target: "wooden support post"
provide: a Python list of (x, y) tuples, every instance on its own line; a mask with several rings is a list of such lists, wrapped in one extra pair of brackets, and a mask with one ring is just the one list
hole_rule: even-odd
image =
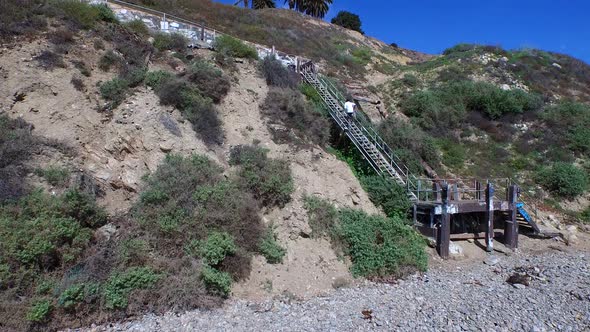
[[(417, 191), (416, 195), (419, 202), (421, 199), (422, 183), (422, 181), (421, 180), (417, 180)], [(406, 180), (408, 184), (410, 183), (408, 182), (410, 181)], [(428, 200), (428, 198), (425, 199)]]
[(448, 212), (448, 206), (450, 198), (449, 185), (445, 183), (442, 188), (442, 208), (440, 220), (440, 226), (437, 233), (437, 250), (439, 254), (443, 259), (447, 259), (449, 257), (450, 235), (450, 218), (451, 216)]
[(480, 182), (476, 180), (475, 182), (475, 186), (476, 200), (481, 201), (481, 182)]
[(442, 201), (441, 188), (440, 184), (436, 183), (433, 183), (433, 197), (434, 201), (439, 202), (441, 202)]
[(511, 249), (516, 249), (518, 246), (518, 228), (517, 213), (517, 209), (516, 205), (518, 201), (518, 187), (514, 185), (510, 185), (508, 189), (509, 198), (508, 198), (510, 209), (510, 220), (505, 220), (504, 237), (506, 246)]
[(494, 189), (492, 184), (488, 182), (485, 190), (486, 208), (485, 216), (486, 222), (486, 249), (489, 253), (493, 251), (493, 246), (494, 228), (493, 224), (494, 210), (493, 201), (494, 193)]
[(459, 193), (458, 186), (455, 182), (452, 187), (452, 199), (455, 201), (459, 201)]

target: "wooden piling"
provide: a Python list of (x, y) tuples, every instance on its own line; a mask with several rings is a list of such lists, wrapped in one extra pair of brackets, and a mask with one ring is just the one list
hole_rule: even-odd
[(480, 182), (476, 180), (475, 183), (475, 190), (476, 200), (481, 201), (482, 196), (481, 193), (482, 189), (481, 188), (481, 182)]
[(486, 208), (485, 216), (486, 222), (486, 250), (491, 253), (493, 250), (494, 224), (493, 226), (494, 209), (493, 202), (494, 193), (494, 189), (492, 184), (488, 182), (485, 190)]
[(436, 182), (434, 183), (433, 184), (433, 197), (434, 201), (439, 202), (441, 202), (442, 201), (441, 188), (440, 184)]
[(504, 238), (505, 244), (508, 248), (513, 249), (518, 248), (518, 228), (517, 213), (517, 209), (516, 205), (518, 201), (518, 187), (514, 185), (510, 185), (508, 193), (508, 200), (510, 208), (509, 214), (510, 216), (509, 220), (505, 220), (504, 234)]
[(447, 259), (449, 257), (450, 235), (450, 218), (451, 216), (448, 212), (448, 207), (450, 199), (451, 194), (449, 190), (449, 186), (446, 182), (445, 184), (443, 184), (441, 192), (442, 196), (442, 209), (440, 218), (440, 226), (437, 233), (437, 249), (438, 253), (443, 259)]

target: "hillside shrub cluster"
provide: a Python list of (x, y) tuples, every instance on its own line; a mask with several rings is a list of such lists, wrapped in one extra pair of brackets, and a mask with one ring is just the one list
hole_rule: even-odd
[(171, 33), (159, 32), (154, 35), (154, 40), (153, 44), (156, 49), (160, 51), (170, 50), (177, 51), (184, 51), (188, 44), (188, 40), (182, 34), (176, 33)]
[(296, 89), (294, 79), (291, 74), (276, 59), (268, 58), (263, 60), (261, 67), (263, 73), (271, 87), (262, 105), (260, 106), (262, 113), (270, 119), (268, 125), (273, 136), (273, 140), (278, 143), (282, 143), (286, 142), (290, 143), (301, 144), (305, 142), (311, 142), (321, 146), (325, 144), (329, 139), (330, 122), (328, 118), (323, 115), (323, 108), (318, 104), (311, 104), (304, 99), (300, 91)]
[(189, 65), (186, 72), (176, 75), (160, 71), (147, 73), (146, 84), (154, 89), (163, 105), (171, 105), (179, 109), (185, 118), (189, 120), (198, 136), (208, 145), (221, 144), (223, 140), (222, 124), (214, 104), (220, 102), (230, 89), (230, 81), (221, 71), (212, 65), (201, 60), (197, 60)]
[(566, 100), (549, 107), (541, 114), (541, 118), (546, 121), (550, 131), (554, 134), (561, 148), (566, 147), (573, 152), (579, 155), (583, 155), (590, 156), (590, 106), (584, 104)]
[[(49, 321), (52, 312), (67, 314), (76, 303), (84, 301), (92, 296), (98, 302), (106, 296), (102, 288), (94, 288), (92, 294), (80, 288), (75, 289), (68, 286), (86, 249), (92, 244), (93, 231), (106, 223), (106, 215), (102, 209), (98, 208), (91, 197), (71, 189), (59, 197), (36, 190), (17, 200), (0, 205), (0, 289), (0, 327), (13, 328), (17, 327), (22, 328), (27, 326), (27, 322), (42, 323)], [(55, 280), (55, 283), (47, 283), (48, 280)]]
[(266, 206), (283, 206), (290, 201), (290, 197), (294, 187), (289, 165), (285, 160), (272, 159), (267, 156), (268, 151), (257, 146), (243, 145), (239, 145), (232, 148), (230, 152), (230, 164), (240, 166), (240, 184), (247, 189), (259, 200)]
[(368, 215), (364, 212), (359, 210), (347, 209), (336, 210), (329, 207), (329, 203), (323, 202), (317, 198), (306, 198), (306, 207), (310, 221), (310, 225), (320, 225), (326, 228), (325, 233), (329, 236), (336, 248), (341, 248), (352, 260), (351, 272), (354, 276), (375, 277), (393, 276), (402, 277), (416, 271), (424, 271), (427, 266), (427, 256), (425, 250), (425, 243), (421, 236), (413, 229), (407, 225), (399, 217), (389, 218), (373, 215)]
[(39, 140), (31, 134), (31, 126), (21, 119), (13, 120), (4, 115), (0, 115), (0, 203), (8, 200), (17, 199), (26, 193), (26, 189), (24, 183), (20, 180), (26, 173), (26, 168), (25, 163), (32, 154), (38, 150)]
[(223, 35), (215, 38), (214, 48), (219, 52), (227, 56), (235, 58), (241, 58), (258, 59), (258, 55), (257, 51), (254, 47), (247, 45), (242, 41), (228, 35)]
[[(232, 281), (247, 278), (250, 270), (250, 257), (256, 253), (263, 254), (270, 263), (279, 263), (285, 251), (277, 244), (271, 229), (265, 229), (258, 214), (260, 207), (280, 204), (289, 200), (293, 187), (289, 168), (284, 162), (268, 158), (265, 151), (253, 146), (242, 146), (232, 150), (231, 163), (238, 166), (238, 173), (234, 177), (224, 178), (221, 167), (205, 157), (196, 155), (188, 157), (168, 155), (157, 171), (145, 179), (146, 187), (134, 209), (134, 214), (144, 234), (142, 238), (145, 243), (139, 246), (157, 257), (173, 260), (168, 267), (158, 270), (165, 273), (165, 280), (172, 278), (172, 268), (182, 260), (196, 260), (198, 269), (197, 278), (178, 280), (180, 289), (192, 287), (203, 290), (207, 289), (211, 295), (226, 297), (229, 293)], [(203, 293), (195, 299), (183, 298), (182, 303), (193, 303), (188, 307), (193, 307), (203, 301)], [(157, 260), (146, 258), (155, 269)]]
[(492, 119), (497, 119), (508, 114), (520, 114), (539, 110), (542, 105), (542, 99), (538, 96), (518, 89), (512, 90), (503, 90), (491, 84), (480, 82), (463, 81), (447, 83), (431, 89), (416, 92), (408, 98), (403, 100), (400, 105), (404, 113), (409, 116), (418, 119), (419, 124), (424, 128), (429, 130), (445, 128), (457, 128), (463, 123), (468, 112), (479, 112)]
[(436, 142), (433, 137), (416, 125), (410, 122), (406, 123), (389, 118), (385, 121), (381, 122), (378, 127), (378, 131), (382, 138), (407, 167), (412, 174), (422, 174), (423, 168), (421, 161), (422, 160), (432, 167), (438, 167), (441, 161)]
[(299, 84), (299, 77), (295, 72), (288, 69), (278, 60), (271, 56), (268, 56), (259, 62), (259, 68), (266, 80), (267, 85), (280, 88), (288, 88), (295, 89)]
[(368, 193), (370, 200), (377, 206), (381, 208), (388, 217), (406, 220), (411, 204), (406, 193), (406, 188), (401, 186), (391, 179), (376, 174), (362, 155), (350, 142), (334, 146), (337, 148), (333, 151), (339, 159), (347, 163), (359, 181), (364, 190)]
[(556, 162), (550, 166), (544, 167), (537, 171), (535, 178), (537, 182), (541, 184), (544, 188), (561, 197), (572, 198), (576, 197), (582, 194), (588, 189), (589, 183), (588, 176), (585, 171), (572, 164), (561, 162)]

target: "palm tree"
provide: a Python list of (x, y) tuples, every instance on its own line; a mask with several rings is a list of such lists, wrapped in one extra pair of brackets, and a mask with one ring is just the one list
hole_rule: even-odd
[(333, 0), (304, 0), (305, 14), (309, 15), (313, 17), (322, 18), (326, 15), (329, 9), (329, 5), (332, 4)]
[(276, 7), (275, 0), (253, 0), (252, 4), (252, 8), (255, 9), (271, 8), (275, 8)]
[[(274, 8), (276, 7), (275, 2), (275, 0), (252, 0), (252, 7), (253, 9)], [(234, 3), (234, 5), (238, 5), (243, 2), (245, 8), (249, 8), (250, 2), (249, 0), (239, 0)]]
[(302, 12), (304, 11), (304, 7), (306, 0), (285, 0), (284, 3), (288, 3), (289, 9), (294, 10), (296, 10)]
[(284, 3), (288, 5), (290, 9), (298, 11), (314, 17), (323, 18), (327, 13), (329, 9), (329, 5), (332, 4), (333, 0), (285, 0)]

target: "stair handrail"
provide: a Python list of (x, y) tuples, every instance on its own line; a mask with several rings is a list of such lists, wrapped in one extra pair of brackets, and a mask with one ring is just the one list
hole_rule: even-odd
[(527, 207), (525, 210), (528, 212), (533, 214), (536, 220), (539, 220), (538, 209), (536, 205), (534, 207), (532, 203), (527, 203), (526, 201), (530, 202), (534, 202), (533, 198), (526, 194), (522, 187), (517, 181), (512, 178), (509, 178), (510, 183), (516, 185), (520, 189), (519, 194), (519, 202), (523, 204), (523, 207)]
[[(363, 112), (357, 112), (357, 116), (353, 120), (365, 135), (375, 146), (387, 160), (399, 175), (403, 177), (404, 182), (407, 182), (410, 174), (407, 166), (403, 164), (403, 162), (393, 151), (377, 132), (374, 128), (369, 118)], [(317, 74), (316, 77), (324, 86), (328, 92), (332, 94), (332, 96), (336, 98), (338, 103), (343, 106), (345, 97), (335, 85), (328, 79), (321, 74)]]

